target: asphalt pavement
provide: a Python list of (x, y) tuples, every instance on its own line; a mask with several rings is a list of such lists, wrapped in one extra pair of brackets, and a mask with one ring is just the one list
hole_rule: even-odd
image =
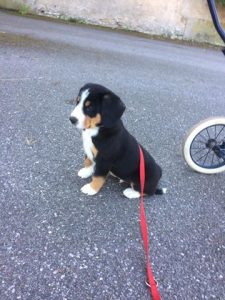
[(166, 195), (146, 198), (145, 205), (149, 228), (150, 245), (150, 256), (162, 299), (169, 300), (225, 299), (225, 173), (211, 176), (198, 174), (189, 169), (182, 157), (182, 143), (188, 130), (199, 121), (210, 116), (225, 115), (225, 57), (217, 50), (153, 40), (136, 35), (47, 20), (19, 16), (2, 11), (0, 15), (0, 153), (0, 300), (45, 300), (124, 300), (149, 299), (149, 291), (145, 283), (145, 261), (139, 226), (139, 201), (126, 199), (121, 192), (125, 187), (110, 177), (101, 192), (92, 198), (80, 193), (80, 189), (88, 180), (79, 179), (76, 172), (82, 167), (83, 155), (80, 133), (69, 123), (69, 115), (73, 108), (71, 104), (79, 89), (86, 82), (99, 83), (108, 87), (121, 97), (127, 107), (123, 119), (126, 126), (155, 158), (163, 170), (163, 185), (169, 189)]

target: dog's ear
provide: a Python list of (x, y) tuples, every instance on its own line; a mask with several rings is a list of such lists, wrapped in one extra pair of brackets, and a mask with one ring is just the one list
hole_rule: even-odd
[(119, 97), (114, 94), (111, 92), (104, 94), (102, 100), (101, 115), (102, 119), (101, 123), (104, 127), (108, 127), (109, 128), (114, 126), (115, 124), (121, 117), (126, 108), (124, 104)]

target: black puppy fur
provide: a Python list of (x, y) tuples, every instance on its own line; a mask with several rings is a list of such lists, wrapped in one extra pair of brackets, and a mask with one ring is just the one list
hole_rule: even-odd
[[(108, 89), (100, 85), (89, 83), (82, 87), (79, 93), (80, 96), (83, 90), (89, 89), (89, 95), (85, 101), (89, 103), (90, 108), (83, 106), (83, 111), (86, 116), (93, 118), (99, 113), (101, 117), (101, 121), (96, 125), (99, 129), (98, 134), (91, 139), (97, 151), (97, 155), (95, 158), (95, 164), (94, 176), (99, 177), (104, 177), (110, 172), (126, 182), (130, 183), (134, 190), (140, 191), (139, 165), (140, 161), (139, 154), (139, 144), (136, 140), (127, 130), (124, 126), (122, 120), (120, 119), (125, 109), (125, 105), (118, 96)], [(148, 195), (159, 194), (163, 194), (163, 190), (157, 188), (158, 183), (162, 175), (162, 170), (149, 153), (141, 146), (144, 155), (146, 176), (145, 179), (144, 193)]]

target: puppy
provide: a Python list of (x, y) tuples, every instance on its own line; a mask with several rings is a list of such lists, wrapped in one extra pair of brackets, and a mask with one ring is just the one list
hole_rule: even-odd
[[(71, 112), (70, 120), (78, 129), (82, 130), (83, 145), (85, 154), (84, 167), (77, 174), (82, 178), (87, 178), (92, 176), (92, 181), (81, 188), (82, 192), (88, 195), (95, 195), (103, 186), (109, 173), (130, 184), (130, 188), (124, 189), (123, 194), (128, 198), (136, 198), (140, 197), (139, 158), (139, 148), (138, 143), (134, 137), (127, 131), (122, 122), (121, 117), (125, 110), (125, 105), (118, 96), (108, 89), (98, 84), (88, 83), (81, 88), (77, 97), (75, 109)], [(160, 167), (146, 150), (141, 146), (144, 155), (145, 165), (145, 182), (144, 193), (148, 195), (163, 194), (166, 190), (157, 188), (158, 182), (162, 175), (162, 171)]]

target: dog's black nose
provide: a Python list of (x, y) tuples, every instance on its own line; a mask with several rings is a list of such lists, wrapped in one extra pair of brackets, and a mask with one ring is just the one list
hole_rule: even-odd
[(78, 118), (72, 116), (69, 118), (72, 124), (76, 124), (78, 120), (76, 119)]

